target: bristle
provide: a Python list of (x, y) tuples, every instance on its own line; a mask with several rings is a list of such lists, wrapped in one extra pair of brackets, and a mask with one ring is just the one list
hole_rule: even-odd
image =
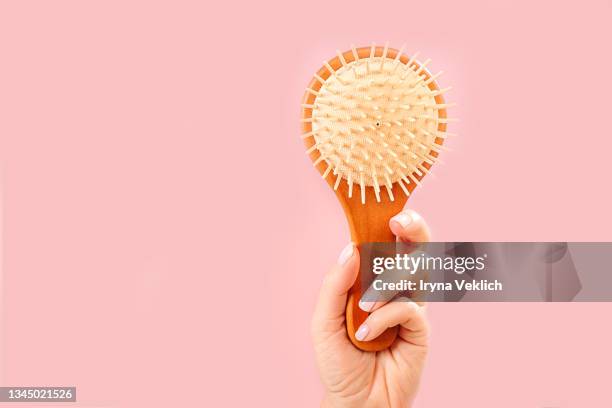
[(345, 59), (342, 53), (338, 50), (336, 51), (339, 59), (342, 65), (342, 66), (346, 66), (347, 64)]
[(443, 132), (433, 132), (434, 135), (441, 138), (451, 137), (453, 138), (459, 136), (455, 133), (453, 133), (445, 131)]
[(336, 179), (333, 189), (336, 190), (337, 190), (341, 180), (342, 180), (342, 174), (340, 173), (338, 173)]
[(366, 74), (368, 74), (369, 75), (371, 71), (370, 68), (370, 62), (374, 57), (375, 47), (374, 43), (372, 43), (370, 51), (370, 54), (368, 58), (366, 58)]
[(384, 68), (384, 65), (386, 60), (388, 49), (389, 42), (385, 43), (381, 59), (380, 70), (382, 72)]
[(319, 94), (318, 92), (310, 88), (306, 88), (306, 92), (307, 92), (313, 95), (318, 96)]
[(306, 150), (306, 153), (307, 155), (311, 153), (315, 150), (319, 148), (320, 144), (316, 143), (314, 144), (310, 147), (310, 148)]
[(322, 155), (320, 155), (318, 159), (317, 159), (313, 162), (313, 166), (316, 167), (320, 162), (324, 160), (324, 156)]
[(436, 130), (427, 130), (419, 127), (418, 129), (426, 135), (432, 135), (444, 139), (449, 136), (452, 137), (456, 137), (457, 135), (453, 133), (451, 133), (444, 131), (444, 132)]
[(374, 186), (375, 195), (376, 195), (377, 202), (380, 202), (380, 187), (379, 185), (377, 176), (376, 171), (373, 165), (372, 164), (371, 171), (371, 175)]
[(423, 63), (421, 63), (419, 67), (415, 72), (417, 75), (420, 74), (431, 61), (430, 59), (426, 59)]
[(328, 175), (332, 169), (332, 166), (328, 164), (328, 166), (324, 173), (323, 172), (322, 178), (325, 179)]
[(421, 163), (420, 162), (417, 166), (419, 170), (425, 174), (430, 174), (430, 171)]
[(452, 88), (453, 87), (449, 87), (435, 91), (433, 91), (432, 90), (431, 95), (435, 97), (436, 96), (443, 94), (451, 90)]
[(426, 156), (435, 162), (435, 164), (445, 165), (446, 163), (438, 157), (433, 156), (429, 155)]
[(443, 71), (439, 71), (437, 74), (433, 75), (428, 79), (424, 81), (425, 86), (426, 85), (430, 85), (429, 84), (434, 81), (438, 78), (443, 74)]
[(403, 44), (397, 53), (396, 57), (394, 59), (394, 63), (392, 71), (394, 73), (401, 62), (400, 58), (405, 48), (406, 44)]
[(359, 56), (355, 46), (353, 45), (351, 45), (351, 49), (354, 59), (354, 61), (358, 61), (359, 60)]
[(383, 172), (384, 180), (384, 184), (387, 185), (392, 185), (392, 181), (387, 172)]
[[(354, 45), (351, 45), (351, 49), (354, 60), (354, 61), (358, 61), (359, 60), (359, 56), (357, 51)], [(357, 73), (356, 64), (351, 64), (353, 74), (355, 78), (356, 78), (358, 74)]]
[(380, 202), (380, 185), (379, 187), (375, 178), (374, 181), (375, 184), (374, 189), (377, 203), (378, 202)]
[(336, 71), (331, 66), (328, 61), (323, 61), (324, 66), (325, 66), (331, 75), (335, 75)]
[(418, 51), (414, 53), (406, 64), (407, 67), (409, 67), (415, 62), (417, 57), (418, 57), (419, 53), (419, 51)]
[(318, 133), (318, 131), (313, 130), (311, 131), (310, 131), (301, 135), (302, 140), (303, 139), (307, 139), (305, 138), (311, 137)]
[(429, 147), (435, 151), (437, 152), (440, 151), (444, 151), (448, 152), (452, 150), (446, 146), (440, 144), (434, 143), (432, 143)]
[(408, 185), (410, 185), (412, 183), (408, 177), (402, 172), (400, 171), (401, 178), (399, 179)]
[(444, 103), (442, 104), (426, 104), (420, 105), (430, 109), (438, 110), (442, 109), (445, 109), (456, 106), (456, 103)]
[(392, 190), (392, 186), (390, 184), (386, 184), (385, 187), (387, 191), (390, 201), (393, 202), (394, 200), (394, 196)]
[[(422, 185), (421, 184), (420, 181), (416, 178), (410, 173), (408, 174), (408, 178), (418, 186)], [(418, 172), (418, 169), (417, 170)]]
[(405, 194), (407, 196), (411, 195), (410, 194), (409, 190), (407, 189), (402, 180), (401, 178), (399, 181), (398, 179), (398, 183)]
[(364, 157), (365, 161), (369, 161), (370, 158), (366, 149), (361, 149), (362, 151), (363, 159)]
[(425, 162), (430, 163), (428, 164), (433, 165), (435, 161), (435, 160), (430, 159), (428, 156), (420, 153), (417, 153), (417, 157), (418, 156)]
[(362, 204), (365, 204), (365, 186), (364, 177), (363, 173), (360, 173), (360, 181), (361, 199)]

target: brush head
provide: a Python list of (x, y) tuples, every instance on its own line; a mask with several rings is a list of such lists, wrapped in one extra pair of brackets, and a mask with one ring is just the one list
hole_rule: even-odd
[(335, 190), (342, 181), (348, 183), (348, 195), (352, 196), (354, 184), (360, 189), (362, 202), (365, 203), (365, 190), (367, 186), (374, 189), (376, 199), (380, 202), (380, 190), (385, 187), (390, 200), (394, 200), (392, 189), (393, 183), (398, 183), (407, 196), (412, 189), (405, 186), (418, 181), (436, 160), (445, 135), (440, 126), (448, 121), (445, 114), (440, 114), (448, 105), (441, 103), (441, 92), (434, 81), (437, 76), (431, 76), (424, 68), (429, 61), (419, 64), (414, 57), (409, 59), (394, 49), (392, 58), (387, 46), (376, 56), (377, 47), (372, 46), (368, 56), (360, 57), (354, 46), (349, 55), (350, 60), (343, 53), (338, 53), (335, 70), (327, 61), (323, 63), (329, 75), (324, 79), (319, 75), (314, 75), (321, 86), (317, 89), (307, 88), (307, 95), (315, 97), (313, 103), (303, 105), (305, 109), (311, 109), (311, 115), (304, 118), (311, 123), (311, 130), (304, 135), (315, 139), (307, 153), (319, 152), (314, 165), (324, 162), (326, 166), (323, 176), (336, 175)]

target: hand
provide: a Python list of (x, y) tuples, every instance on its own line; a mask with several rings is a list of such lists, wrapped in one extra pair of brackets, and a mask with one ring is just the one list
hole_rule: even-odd
[[(365, 352), (354, 347), (347, 336), (345, 322), (345, 309), (348, 291), (356, 280), (360, 262), (357, 248), (351, 243), (341, 253), (337, 263), (325, 277), (312, 322), (312, 332), (318, 367), (326, 392), (322, 406), (339, 407), (403, 407), (410, 406), (416, 394), (427, 353), (429, 332), (424, 307), (406, 299), (386, 303), (365, 304), (361, 307), (372, 312), (356, 333), (357, 337), (364, 342), (374, 339), (388, 328), (400, 325), (399, 335), (390, 348), (379, 352)], [(429, 230), (422, 218), (414, 211), (406, 210), (391, 219), (389, 223), (390, 228), (400, 241), (411, 242), (429, 242)]]

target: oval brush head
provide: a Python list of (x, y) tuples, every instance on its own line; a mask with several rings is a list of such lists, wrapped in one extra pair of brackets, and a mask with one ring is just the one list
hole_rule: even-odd
[[(388, 228), (388, 220), (403, 208), (407, 198), (438, 158), (446, 132), (447, 117), (445, 104), (442, 95), (448, 89), (440, 90), (434, 80), (442, 74), (430, 75), (426, 68), (429, 61), (417, 62), (416, 54), (409, 58), (397, 50), (373, 45), (369, 47), (355, 48), (343, 53), (338, 52), (336, 57), (323, 63), (323, 67), (317, 72), (306, 90), (302, 107), (303, 138), (315, 166), (335, 191), (344, 208), (349, 224), (353, 241), (357, 244), (368, 242), (388, 242), (396, 240)], [(350, 294), (347, 309), (347, 332), (353, 343), (361, 349), (371, 351), (382, 350), (393, 342), (397, 334), (397, 328), (390, 329), (373, 341), (359, 342), (353, 335), (368, 314), (357, 307), (361, 294), (361, 281), (359, 277)]]

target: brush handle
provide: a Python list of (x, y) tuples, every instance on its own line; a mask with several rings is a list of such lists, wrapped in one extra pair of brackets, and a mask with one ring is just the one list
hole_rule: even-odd
[[(342, 200), (349, 225), (352, 239), (359, 249), (360, 244), (376, 242), (395, 242), (396, 238), (391, 231), (389, 225), (389, 219), (401, 211), (407, 199), (398, 199), (391, 201), (386, 197), (381, 197), (381, 202), (377, 202), (373, 189), (368, 187), (366, 204), (362, 204), (359, 198), (354, 197)], [(346, 319), (347, 333), (352, 343), (361, 350), (368, 351), (380, 351), (389, 347), (395, 340), (399, 330), (398, 326), (388, 329), (375, 339), (368, 341), (360, 341), (355, 338), (355, 334), (361, 324), (365, 321), (369, 314), (359, 308), (359, 300), (367, 288), (362, 288), (362, 278), (361, 271), (349, 293), (346, 310)], [(395, 191), (395, 197), (402, 197), (396, 182)], [(368, 261), (362, 258), (362, 262)]]

